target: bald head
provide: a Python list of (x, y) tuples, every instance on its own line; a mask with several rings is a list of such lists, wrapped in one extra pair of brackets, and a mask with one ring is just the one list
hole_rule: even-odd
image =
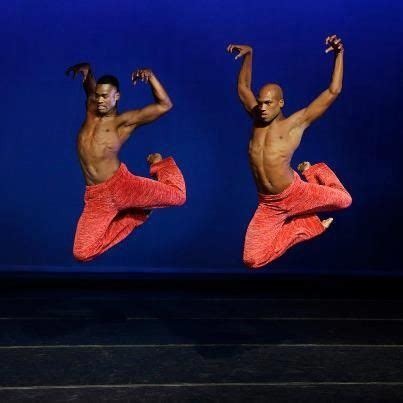
[(262, 99), (266, 98), (275, 99), (278, 101), (282, 99), (283, 99), (283, 93), (282, 88), (278, 85), (273, 83), (270, 83), (266, 84), (260, 89), (259, 94), (259, 98), (263, 98)]
[(259, 114), (261, 121), (268, 124), (278, 117), (282, 118), (282, 109), (284, 105), (283, 92), (280, 86), (276, 84), (270, 83), (263, 86), (260, 90), (257, 99), (257, 105)]

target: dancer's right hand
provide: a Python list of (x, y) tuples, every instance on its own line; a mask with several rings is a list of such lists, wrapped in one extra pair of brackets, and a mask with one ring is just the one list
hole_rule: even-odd
[(74, 79), (78, 73), (82, 73), (83, 75), (88, 73), (90, 69), (90, 64), (85, 62), (84, 63), (80, 63), (70, 67), (65, 71), (66, 76), (69, 76), (72, 71), (73, 73), (72, 78)]
[(239, 52), (235, 59), (236, 60), (241, 57), (249, 53), (252, 53), (252, 47), (251, 47), (247, 45), (239, 45), (231, 44), (227, 47), (227, 51), (230, 53), (234, 52), (232, 51), (237, 51)]

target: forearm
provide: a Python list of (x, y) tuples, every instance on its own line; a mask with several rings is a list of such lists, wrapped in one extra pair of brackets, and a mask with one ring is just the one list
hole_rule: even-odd
[(334, 67), (331, 82), (328, 88), (324, 91), (312, 102), (305, 108), (295, 114), (295, 118), (298, 125), (299, 125), (304, 129), (309, 126), (312, 122), (321, 117), (337, 98), (340, 93), (342, 88), (343, 72), (343, 45), (340, 39), (335, 35), (327, 38), (325, 42), (329, 46), (326, 52), (333, 51), (335, 52)]
[(227, 48), (228, 53), (233, 53), (234, 51), (239, 52), (235, 59), (236, 60), (242, 57), (242, 63), (238, 78), (237, 88), (239, 97), (241, 102), (250, 115), (252, 111), (257, 104), (256, 99), (251, 89), (252, 83), (252, 48), (247, 45), (242, 45), (230, 44)]
[(332, 79), (329, 88), (330, 93), (334, 94), (332, 95), (337, 95), (341, 92), (342, 88), (343, 74), (343, 55), (344, 51), (340, 51), (340, 52), (336, 54), (335, 58), (333, 74), (332, 75)]
[(252, 50), (246, 54), (243, 59), (241, 69), (238, 78), (238, 91), (243, 91), (241, 90), (246, 89), (250, 90), (251, 89), (252, 79)]
[(163, 106), (165, 108), (170, 109), (172, 106), (172, 102), (169, 97), (163, 86), (155, 76), (156, 75), (152, 74), (149, 80), (153, 95), (156, 104)]
[(87, 70), (82, 72), (83, 80), (83, 87), (85, 92), (87, 96), (88, 97), (92, 96), (95, 93), (96, 81), (90, 68)]

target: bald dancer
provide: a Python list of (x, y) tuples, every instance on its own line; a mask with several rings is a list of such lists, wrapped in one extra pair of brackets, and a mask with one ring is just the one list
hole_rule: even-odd
[(87, 97), (86, 106), (86, 118), (79, 131), (77, 143), (78, 154), (86, 185), (84, 200), (84, 209), (78, 223), (74, 241), (73, 254), (78, 261), (90, 261), (124, 239), (137, 227), (145, 222), (149, 216), (151, 209), (185, 204), (186, 190), (183, 177), (172, 156), (164, 159), (158, 153), (150, 154), (147, 159), (150, 166), (150, 175), (157, 180), (136, 176), (130, 173), (124, 163), (120, 162), (118, 155), (121, 148), (137, 127), (154, 121), (172, 109), (172, 102), (162, 85), (150, 69), (138, 69), (132, 73), (132, 81), (135, 85), (139, 80), (150, 85), (155, 102), (143, 108), (118, 113), (117, 106), (120, 98), (119, 81), (113, 76), (103, 76), (96, 81), (88, 63), (81, 63), (69, 68), (66, 73), (74, 78), (80, 73), (83, 79), (83, 86)]
[(333, 73), (330, 86), (315, 99), (311, 104), (288, 117), (283, 114), (284, 99), (281, 87), (276, 84), (263, 85), (256, 98), (251, 90), (252, 72), (252, 48), (245, 45), (228, 45), (227, 52), (239, 52), (234, 59), (244, 58), (238, 79), (238, 94), (243, 105), (253, 120), (253, 131), (249, 146), (250, 165), (257, 188), (259, 201), (258, 207), (249, 225), (246, 233), (243, 258), (246, 265), (253, 270), (266, 265), (282, 255), (295, 244), (322, 234), (332, 224), (333, 218), (321, 221), (316, 213), (348, 208), (352, 201), (351, 197), (333, 172), (323, 163), (312, 165), (306, 161), (298, 165), (298, 169), (307, 182), (303, 181), (290, 165), (293, 154), (300, 144), (304, 131), (330, 107), (342, 90), (344, 48), (341, 39), (334, 35), (326, 38), (326, 53), (333, 51), (335, 56)]

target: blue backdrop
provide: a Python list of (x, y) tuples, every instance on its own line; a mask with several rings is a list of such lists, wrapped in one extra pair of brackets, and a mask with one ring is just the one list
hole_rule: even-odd
[[(354, 197), (351, 209), (334, 214), (335, 222), (330, 230), (319, 238), (297, 246), (266, 268), (265, 272), (403, 273), (399, 251), (402, 219), (401, 160), (402, 138), (403, 4), (400, 0), (251, 2), (244, 0), (222, 1), (90, 1), (16, 0), (3, 5), (0, 20), (2, 59), (0, 66), (2, 127), (0, 156), (2, 162), (1, 199), (0, 266), (2, 270), (139, 271), (184, 272), (188, 271), (245, 272), (241, 259), (244, 233), (256, 207), (257, 196), (247, 162), (247, 150), (251, 124), (237, 98), (236, 81), (240, 63), (224, 51), (229, 42), (251, 44), (255, 49), (253, 82), (255, 91), (266, 82), (277, 82), (284, 87), (287, 115), (304, 106), (328, 86), (334, 56), (324, 54), (324, 39), (329, 34), (339, 34), (345, 42), (345, 76), (343, 92), (331, 110), (305, 133), (302, 143), (294, 158), (294, 168), (300, 160), (325, 161), (334, 169)], [(93, 262), (85, 264), (75, 263), (71, 253), (75, 227), (83, 205), (84, 183), (75, 150), (76, 135), (84, 116), (84, 96), (80, 82), (65, 78), (66, 67), (82, 61), (90, 61), (96, 76), (110, 72), (120, 78), (122, 97), (119, 110), (141, 107), (152, 100), (150, 89), (143, 84), (131, 87), (130, 72), (139, 67), (151, 67), (164, 84), (174, 103), (173, 110), (154, 124), (139, 128), (124, 147), (121, 157), (135, 174), (149, 175), (145, 157), (152, 151), (174, 156), (187, 181), (188, 201), (184, 207), (156, 211), (147, 223), (120, 244)]]

